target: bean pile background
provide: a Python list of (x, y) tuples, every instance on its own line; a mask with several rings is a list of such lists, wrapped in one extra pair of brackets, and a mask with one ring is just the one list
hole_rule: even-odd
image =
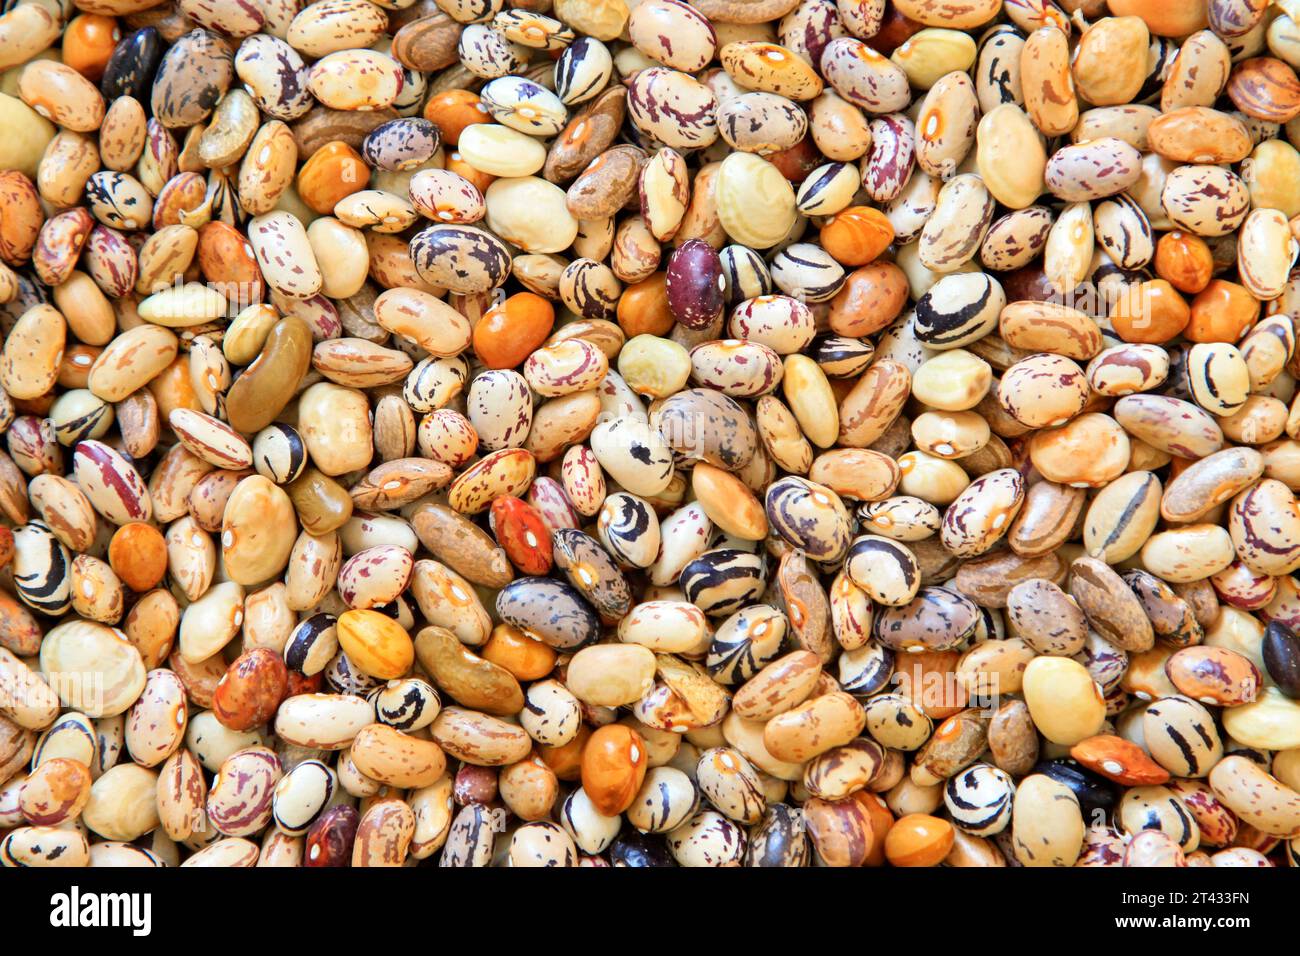
[(1300, 310), (1300, 1), (1251, 0), (374, 0), (5, 0), (0, 26), (0, 858), (4, 866), (1297, 866), (1300, 858), (1300, 414), (1295, 316)]

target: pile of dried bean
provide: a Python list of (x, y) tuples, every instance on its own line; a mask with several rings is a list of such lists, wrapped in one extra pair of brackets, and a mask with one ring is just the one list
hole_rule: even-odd
[(1300, 366), (1294, 318), (1300, 311), (1300, 0), (316, 0), (17, 0), (0, 17), (0, 859), (17, 866), (861, 866), (1293, 866), (1300, 862)]

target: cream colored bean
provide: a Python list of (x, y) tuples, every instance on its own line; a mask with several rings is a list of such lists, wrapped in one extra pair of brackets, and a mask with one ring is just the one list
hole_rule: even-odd
[(274, 290), (287, 297), (295, 299), (310, 297), (320, 291), (324, 280), (306, 231), (300, 219), (292, 213), (282, 211), (269, 213), (253, 218), (248, 225), (248, 238), (266, 281)]

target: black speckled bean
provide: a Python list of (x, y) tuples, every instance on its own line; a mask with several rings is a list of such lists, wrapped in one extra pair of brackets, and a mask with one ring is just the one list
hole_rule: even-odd
[(417, 168), (431, 160), (438, 150), (441, 140), (438, 127), (430, 121), (417, 118), (403, 118), (385, 122), (368, 133), (362, 143), (361, 151), (364, 158), (372, 165), (388, 171), (399, 171)]
[(120, 96), (131, 96), (147, 107), (150, 102), (148, 94), (162, 58), (162, 42), (158, 32), (154, 27), (144, 27), (126, 36), (117, 44), (107, 65), (100, 83), (101, 92), (108, 101)]
[(599, 632), (599, 620), (596, 613), (573, 585), (547, 578), (526, 577), (517, 579), (504, 587), (497, 596), (496, 609), (502, 620), (523, 630), (552, 647), (562, 650), (575, 650), (595, 640)]
[(193, 126), (207, 118), (230, 86), (234, 75), (232, 53), (226, 42), (206, 30), (196, 29), (176, 42), (163, 57), (153, 84), (152, 105), (154, 116), (167, 128), (183, 128)]

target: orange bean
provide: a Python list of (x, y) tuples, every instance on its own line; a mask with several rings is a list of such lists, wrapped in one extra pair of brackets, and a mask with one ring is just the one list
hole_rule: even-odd
[(473, 330), (473, 346), (476, 353), (488, 368), (500, 369), (516, 367), (541, 345), (551, 333), (554, 323), (554, 310), (549, 301), (533, 293), (521, 292), (510, 297), (484, 314)]
[(857, 206), (845, 209), (834, 215), (821, 229), (820, 240), (823, 247), (835, 260), (846, 266), (862, 266), (872, 262), (882, 254), (895, 237), (892, 225), (882, 212), (874, 208)]
[(622, 724), (610, 724), (597, 729), (592, 735), (582, 753), (581, 774), (583, 788), (598, 811), (608, 816), (616, 816), (630, 806), (645, 777), (647, 765), (647, 748), (644, 740), (638, 732)]
[(1156, 279), (1133, 286), (1120, 296), (1111, 308), (1110, 319), (1115, 331), (1125, 342), (1158, 344), (1166, 342), (1178, 335), (1187, 326), (1190, 312), (1187, 303), (1167, 280)]
[(669, 308), (666, 289), (666, 273), (661, 271), (627, 287), (619, 301), (617, 308), (618, 323), (629, 339), (641, 334), (665, 336), (672, 330), (675, 320)]
[(303, 166), (298, 175), (297, 188), (300, 197), (311, 209), (322, 215), (332, 214), (335, 205), (343, 198), (366, 188), (369, 178), (369, 170), (361, 156), (345, 142), (333, 141), (320, 148)]
[(108, 553), (109, 563), (113, 570), (126, 585), (138, 593), (146, 592), (161, 582), (167, 570), (167, 549), (163, 534), (155, 526), (142, 522), (132, 522), (117, 528), (110, 541)]
[(1201, 292), (1210, 282), (1213, 272), (1213, 255), (1207, 243), (1197, 236), (1176, 230), (1163, 235), (1157, 245), (1154, 263), (1157, 275), (1182, 292), (1193, 294)]
[(536, 680), (546, 676), (553, 668), (556, 657), (555, 651), (541, 642), (526, 635), (515, 626), (503, 623), (494, 627), (488, 642), (478, 649), (483, 658), (504, 668), (520, 680)]
[(62, 39), (61, 53), (63, 62), (93, 82), (99, 82), (117, 43), (121, 38), (121, 30), (113, 17), (84, 13), (77, 16), (68, 24)]
[(1220, 342), (1235, 343), (1254, 325), (1259, 315), (1260, 305), (1244, 286), (1226, 280), (1214, 279), (1194, 298), (1191, 307), (1190, 320), (1184, 332), (1186, 339), (1195, 342)]
[(925, 814), (908, 814), (898, 819), (889, 830), (885, 838), (885, 855), (891, 865), (899, 867), (922, 867), (937, 866), (947, 855), (955, 839), (952, 825), (948, 821)]
[(433, 122), (438, 126), (443, 144), (457, 146), (461, 132), (469, 125), (491, 122), (491, 117), (482, 105), (478, 95), (469, 90), (457, 89), (436, 94), (427, 101), (424, 108), (424, 118)]
[(843, 286), (830, 303), (829, 324), (837, 334), (858, 337), (874, 333), (888, 326), (898, 316), (909, 296), (908, 278), (899, 267), (890, 262), (876, 262), (857, 269), (848, 275)]

